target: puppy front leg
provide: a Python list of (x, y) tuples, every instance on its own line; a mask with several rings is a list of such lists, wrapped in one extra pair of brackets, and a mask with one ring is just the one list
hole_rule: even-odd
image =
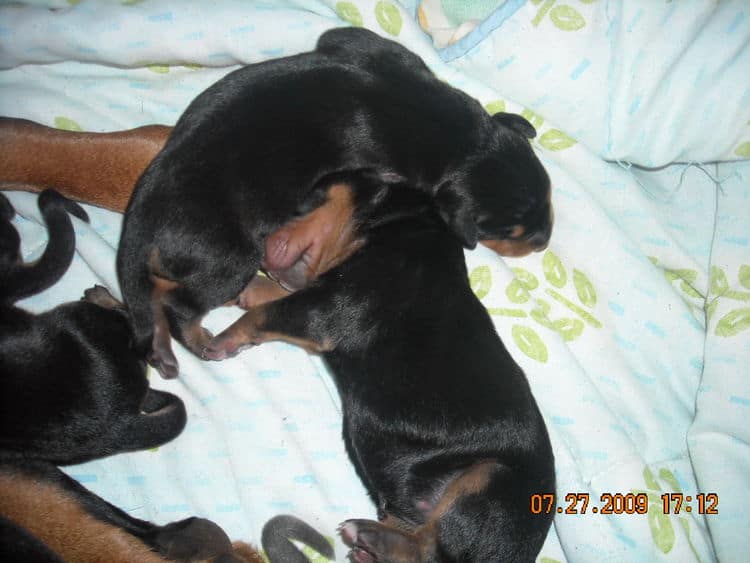
[(330, 301), (320, 287), (300, 291), (281, 299), (249, 308), (243, 316), (212, 340), (202, 353), (204, 359), (219, 360), (236, 355), (244, 348), (270, 341), (282, 341), (299, 346), (312, 353), (320, 353), (332, 350), (336, 345), (330, 323), (332, 312), (328, 310)]

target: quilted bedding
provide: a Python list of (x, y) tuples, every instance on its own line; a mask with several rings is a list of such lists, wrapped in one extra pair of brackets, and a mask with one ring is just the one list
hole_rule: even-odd
[[(750, 11), (743, 2), (670, 2), (570, 0), (494, 1), (462, 12), (454, 2), (281, 0), (149, 1), (56, 1), (0, 5), (0, 113), (73, 130), (105, 131), (175, 121), (194, 95), (239, 65), (309, 50), (322, 31), (339, 25), (360, 25), (395, 39), (421, 55), (437, 75), (481, 100), (489, 112), (512, 111), (526, 116), (539, 130), (533, 145), (552, 177), (556, 224), (549, 250), (525, 258), (503, 259), (482, 248), (466, 253), (472, 287), (491, 313), (500, 336), (526, 372), (549, 428), (556, 457), (558, 487), (557, 516), (539, 561), (745, 561), (750, 553), (750, 426), (750, 177)], [(160, 448), (66, 468), (81, 483), (136, 516), (166, 523), (195, 513), (217, 521), (233, 538), (257, 541), (263, 523), (277, 512), (295, 513), (334, 539), (337, 522), (350, 517), (372, 517), (376, 514), (344, 453), (337, 393), (321, 360), (286, 344), (267, 344), (220, 363), (204, 363), (178, 349), (182, 375), (174, 382), (151, 377), (153, 386), (177, 393), (188, 404), (189, 424), (181, 437)], [(91, 225), (75, 220), (78, 239), (75, 261), (60, 284), (21, 304), (35, 312), (81, 296), (84, 289), (98, 282), (118, 292), (113, 260), (122, 217), (90, 206)], [(11, 193), (27, 261), (40, 255), (47, 238), (32, 194)], [(239, 310), (223, 309), (210, 314), (206, 326), (217, 331), (239, 316)], [(646, 514), (635, 513), (635, 501), (646, 498)], [(464, 26), (460, 34), (435, 32)], [(684, 502), (679, 514), (674, 509), (679, 494)], [(347, 553), (337, 542), (339, 561)]]

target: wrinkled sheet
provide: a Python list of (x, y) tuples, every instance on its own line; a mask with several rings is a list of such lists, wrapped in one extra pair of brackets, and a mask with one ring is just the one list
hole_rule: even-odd
[[(498, 333), (526, 372), (546, 420), (555, 449), (560, 510), (539, 561), (741, 561), (747, 556), (750, 456), (746, 419), (750, 408), (750, 250), (750, 166), (745, 162), (706, 163), (740, 158), (744, 127), (722, 125), (747, 119), (746, 78), (713, 107), (710, 121), (697, 126), (686, 108), (704, 108), (706, 93), (735, 78), (736, 68), (725, 64), (733, 33), (746, 38), (736, 57), (746, 56), (749, 14), (731, 1), (695, 20), (708, 32), (721, 15), (734, 29), (700, 61), (713, 70), (703, 91), (680, 75), (682, 58), (697, 55), (685, 39), (681, 57), (672, 45), (674, 34), (688, 38), (696, 29), (678, 18), (663, 39), (650, 28), (646, 43), (638, 24), (651, 22), (644, 3), (628, 2), (574, 3), (586, 23), (580, 32), (559, 33), (550, 2), (528, 2), (504, 14), (501, 23), (465, 52), (446, 56), (420, 28), (415, 7), (382, 1), (183, 1), (179, 6), (160, 0), (103, 4), (86, 0), (71, 6), (63, 0), (0, 8), (0, 114), (31, 119), (61, 128), (106, 131), (154, 123), (173, 123), (193, 97), (236, 66), (311, 49), (322, 30), (349, 23), (364, 26), (411, 47), (442, 78), (474, 95), (491, 111), (522, 112), (539, 130), (533, 144), (552, 177), (556, 224), (549, 250), (526, 258), (503, 259), (482, 248), (466, 253), (472, 286), (495, 320)], [(156, 450), (124, 455), (65, 469), (80, 482), (137, 517), (167, 522), (198, 513), (221, 524), (233, 538), (258, 541), (263, 522), (280, 511), (297, 514), (332, 538), (341, 519), (376, 515), (344, 453), (337, 393), (321, 361), (285, 344), (267, 344), (220, 363), (205, 363), (178, 349), (182, 375), (174, 382), (151, 376), (153, 386), (177, 393), (187, 404), (190, 422), (180, 438)], [(77, 254), (70, 270), (57, 286), (21, 304), (36, 312), (81, 296), (84, 289), (98, 282), (117, 292), (114, 262), (122, 216), (90, 207), (91, 225), (76, 220)], [(633, 72), (631, 62), (639, 56), (674, 73), (673, 89), (685, 97), (668, 108), (645, 102), (648, 114), (631, 111), (626, 83), (650, 89), (651, 77)], [(27, 260), (39, 255), (46, 239), (33, 194), (12, 193)], [(640, 493), (648, 494), (648, 514), (602, 514), (604, 494), (629, 502)], [(691, 495), (692, 513), (664, 514), (661, 494)], [(718, 515), (698, 514), (697, 493), (717, 493)], [(217, 331), (240, 314), (224, 308), (209, 315), (206, 326)], [(617, 64), (604, 46), (607, 35), (632, 39), (618, 44)], [(654, 129), (653, 114), (660, 113), (677, 126)], [(582, 502), (565, 501), (567, 494), (589, 495), (585, 515)], [(584, 66), (579, 50), (584, 44), (593, 50)], [(526, 63), (525, 57), (554, 57), (547, 62)], [(640, 132), (637, 148), (630, 142), (633, 130)], [(633, 165), (666, 165), (658, 171)], [(662, 136), (675, 134), (667, 150)], [(337, 542), (339, 561), (347, 550)], [(731, 7), (743, 17), (724, 14)]]

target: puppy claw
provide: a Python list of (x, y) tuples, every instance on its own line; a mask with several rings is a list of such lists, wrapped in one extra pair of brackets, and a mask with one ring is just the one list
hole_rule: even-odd
[(378, 561), (388, 561), (392, 563), (399, 561), (407, 561), (414, 562), (423, 560), (420, 555), (419, 547), (410, 535), (375, 521), (363, 519), (346, 520), (339, 526), (338, 531), (342, 540), (351, 550), (350, 554), (353, 554), (360, 559), (351, 559), (357, 562), (368, 563)]
[(227, 345), (220, 342), (214, 342), (202, 348), (200, 356), (203, 360), (212, 361), (219, 361), (233, 357), (237, 355), (244, 350), (253, 347), (253, 344), (246, 344), (238, 346)]
[(350, 551), (347, 557), (353, 563), (374, 563), (377, 561), (372, 555), (365, 551), (359, 548), (355, 548)]
[(343, 542), (349, 547), (355, 548), (357, 540), (357, 526), (355, 520), (348, 520), (341, 523), (337, 528), (337, 532), (340, 536)]
[(174, 379), (178, 377), (179, 373), (179, 365), (175, 357), (164, 359), (153, 354), (149, 357), (148, 362), (152, 367), (158, 371), (163, 379)]

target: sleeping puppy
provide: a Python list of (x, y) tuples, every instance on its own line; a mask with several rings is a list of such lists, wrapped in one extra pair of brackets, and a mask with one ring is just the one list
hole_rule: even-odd
[[(248, 66), (227, 75), (196, 98), (179, 119), (165, 145), (140, 178), (127, 208), (117, 259), (118, 277), (134, 326), (136, 346), (165, 377), (176, 377), (179, 367), (171, 349), (170, 334), (198, 355), (212, 338), (200, 325), (203, 314), (220, 305), (235, 301), (261, 265), (289, 289), (301, 288), (319, 273), (341, 262), (359, 247), (350, 224), (339, 221), (352, 215), (344, 200), (318, 186), (328, 185), (327, 176), (344, 171), (374, 169), (382, 182), (400, 186), (403, 180), (428, 195), (457, 239), (471, 249), (481, 240), (501, 252), (515, 255), (546, 247), (552, 226), (549, 178), (527, 141), (536, 131), (523, 117), (500, 113), (490, 117), (478, 102), (434, 77), (420, 58), (403, 47), (363, 29), (346, 28), (325, 32), (312, 52)], [(290, 239), (281, 227), (310, 213), (323, 213), (320, 233), (302, 240)]]
[(39, 292), (55, 283), (66, 271), (74, 255), (75, 235), (68, 212), (87, 220), (84, 210), (53, 191), (45, 191), (39, 197), (38, 204), (49, 232), (49, 241), (41, 258), (28, 266), (21, 261), (18, 235), (10, 221), (14, 211), (5, 196), (0, 194), (0, 356), (0, 459), (42, 459), (59, 464), (72, 464), (125, 451), (155, 447), (175, 438), (186, 425), (185, 405), (174, 395), (148, 388), (145, 363), (133, 353), (132, 332), (126, 315), (121, 306), (103, 287), (87, 290), (85, 300), (61, 305), (37, 316), (13, 305), (16, 301)]
[[(121, 452), (158, 446), (179, 435), (187, 419), (182, 401), (174, 395), (148, 388), (144, 362), (136, 360), (130, 346), (131, 334), (123, 307), (101, 286), (86, 291), (85, 301), (67, 304), (36, 316), (13, 306), (14, 301), (33, 295), (55, 283), (68, 269), (75, 250), (75, 234), (68, 212), (88, 221), (85, 211), (50, 189), (39, 196), (38, 204), (49, 231), (49, 241), (41, 258), (31, 265), (23, 264), (20, 252), (20, 237), (10, 221), (15, 213), (8, 199), (0, 193), (0, 363), (0, 516), (0, 558), (4, 561), (111, 561), (153, 563), (164, 561), (262, 562), (261, 555), (241, 542), (233, 544), (214, 522), (195, 517), (162, 526), (136, 519), (98, 497), (60, 471), (55, 465), (77, 463)], [(302, 562), (307, 560), (288, 539), (294, 537), (333, 559), (332, 549), (324, 537), (302, 521), (290, 516), (271, 518), (263, 532), (263, 545), (273, 562)]]
[[(102, 499), (49, 463), (35, 460), (0, 461), (0, 557), (4, 562), (21, 561), (74, 561), (82, 563), (105, 561), (112, 563), (153, 563), (207, 561), (218, 563), (262, 563), (264, 559), (256, 549), (243, 542), (231, 542), (225, 532), (210, 520), (194, 517), (162, 525), (138, 519)], [(263, 545), (272, 563), (292, 563), (309, 561), (289, 541), (290, 537), (308, 544), (330, 559), (334, 557), (333, 550), (324, 537), (302, 521), (288, 515), (270, 519), (263, 531)]]
[(357, 234), (365, 245), (337, 267), (321, 275), (316, 282), (288, 296), (256, 305), (212, 342), (205, 354), (217, 360), (234, 354), (246, 346), (279, 339), (321, 352), (336, 381), (343, 408), (343, 436), (348, 454), (378, 510), (380, 521), (348, 520), (339, 528), (343, 541), (351, 547), (350, 558), (358, 562), (533, 562), (545, 539), (553, 516), (530, 513), (530, 495), (555, 492), (554, 458), (546, 428), (524, 374), (499, 339), (489, 315), (470, 288), (462, 246), (446, 227), (429, 197), (417, 190), (383, 185), (377, 176), (343, 177), (342, 190), (350, 184), (356, 209)]

